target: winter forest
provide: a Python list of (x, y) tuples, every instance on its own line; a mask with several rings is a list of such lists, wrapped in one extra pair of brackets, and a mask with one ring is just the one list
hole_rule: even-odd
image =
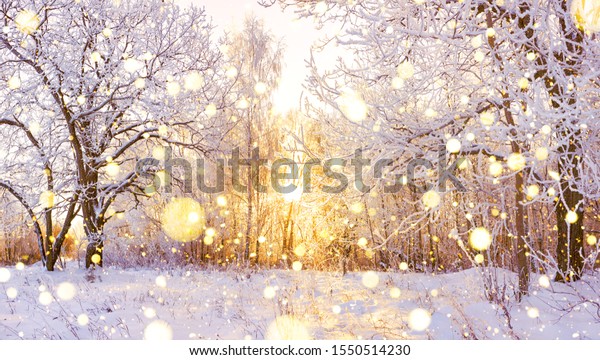
[[(0, 10), (0, 339), (600, 339), (600, 58), (600, 0), (276, 0), (227, 1), (201, 0), (3, 0)], [(216, 25), (210, 10), (219, 7), (239, 19), (234, 26)], [(291, 66), (289, 52), (303, 54)], [(287, 92), (286, 82), (300, 90)]]

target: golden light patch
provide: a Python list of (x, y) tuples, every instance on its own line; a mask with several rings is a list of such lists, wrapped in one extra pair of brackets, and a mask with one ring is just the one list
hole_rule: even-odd
[(50, 208), (54, 207), (55, 201), (55, 195), (52, 191), (48, 190), (41, 193), (39, 198), (39, 202), (42, 207), (46, 208)]
[(303, 266), (303, 264), (299, 261), (294, 261), (292, 264), (292, 269), (295, 271), (301, 271)]
[(592, 32), (596, 32), (600, 31), (600, 0), (572, 0), (571, 5), (570, 12), (573, 19), (577, 25), (586, 31)]
[(10, 287), (6, 289), (6, 294), (9, 300), (10, 299), (15, 299), (18, 295), (18, 291), (17, 289), (13, 287)]
[(488, 230), (482, 227), (474, 228), (470, 233), (469, 238), (469, 243), (471, 247), (475, 250), (480, 251), (485, 250), (489, 248), (492, 242), (492, 237)]
[(216, 105), (212, 104), (208, 104), (205, 108), (204, 114), (208, 117), (210, 118), (216, 115), (217, 113), (217, 109)]
[(431, 315), (426, 309), (418, 308), (413, 310), (409, 313), (408, 320), (408, 325), (411, 330), (416, 331), (423, 331), (427, 329), (431, 323)]
[(177, 96), (180, 92), (181, 91), (181, 87), (179, 83), (175, 81), (171, 81), (166, 84), (166, 88), (167, 94), (173, 97)]
[(379, 277), (377, 273), (373, 271), (366, 271), (362, 276), (362, 277), (361, 281), (364, 286), (371, 289), (376, 287), (379, 283)]
[(425, 193), (424, 193), (422, 197), (422, 201), (426, 208), (431, 209), (435, 208), (439, 206), (441, 202), (441, 196), (434, 190), (430, 190)]
[(222, 207), (226, 207), (227, 205), (227, 198), (224, 196), (218, 196), (217, 199), (217, 206)]
[(7, 84), (10, 90), (15, 90), (21, 87), (21, 79), (17, 76), (13, 76), (9, 78)]
[(509, 169), (515, 171), (519, 171), (526, 167), (526, 160), (522, 153), (511, 153), (508, 157), (507, 161), (507, 165)]
[(461, 149), (462, 146), (461, 141), (455, 138), (452, 138), (448, 140), (446, 144), (446, 148), (449, 153), (459, 153)]
[(204, 232), (203, 228), (205, 219), (204, 214), (204, 210), (198, 202), (190, 198), (173, 198), (165, 207), (162, 213), (161, 220), (161, 225), (163, 230), (167, 236), (174, 240), (184, 242), (195, 240)]
[(166, 322), (162, 320), (155, 320), (148, 325), (144, 330), (144, 340), (149, 340), (153, 341), (160, 340), (172, 340), (173, 336), (173, 332), (171, 326)]
[(503, 167), (501, 163), (497, 162), (494, 162), (490, 164), (488, 170), (489, 174), (495, 177), (500, 177), (498, 176), (502, 175), (503, 169)]
[(117, 178), (120, 172), (120, 165), (115, 162), (109, 162), (104, 168), (107, 175), (112, 178)]
[(53, 297), (49, 292), (45, 291), (44, 291), (39, 294), (38, 301), (40, 304), (45, 306), (49, 305), (53, 302), (54, 298)]
[(535, 156), (538, 161), (544, 161), (544, 160), (548, 159), (549, 155), (548, 149), (544, 147), (541, 147), (535, 150)]
[(102, 57), (100, 53), (96, 51), (95, 51), (91, 53), (90, 57), (90, 61), (93, 63), (97, 63), (101, 61), (102, 59)]
[(144, 78), (138, 78), (134, 81), (134, 85), (137, 89), (141, 89), (145, 88), (146, 84), (146, 82)]
[(353, 204), (350, 207), (351, 212), (358, 214), (362, 213), (364, 210), (364, 206), (361, 202), (357, 202)]
[(201, 89), (204, 85), (204, 80), (200, 73), (197, 71), (190, 71), (184, 78), (184, 88), (189, 91), (196, 91)]
[(543, 275), (538, 279), (538, 283), (541, 287), (545, 288), (549, 288), (550, 286), (550, 280), (547, 275)]
[(85, 314), (80, 314), (79, 316), (78, 314), (77, 321), (78, 325), (84, 327), (82, 326), (87, 326), (89, 323), (89, 317)]
[(565, 221), (570, 224), (573, 224), (577, 222), (579, 218), (578, 214), (574, 211), (568, 211), (565, 217)]
[(134, 58), (128, 58), (124, 60), (123, 65), (125, 70), (129, 73), (134, 73), (140, 70), (144, 67), (144, 63)]
[(165, 288), (167, 287), (167, 280), (165, 276), (161, 275), (160, 275), (156, 277), (155, 282), (155, 283), (158, 287)]
[(58, 285), (56, 292), (58, 298), (64, 301), (68, 301), (73, 299), (76, 296), (77, 292), (76, 287), (71, 283), (67, 282), (63, 282)]
[(400, 79), (405, 80), (412, 78), (414, 76), (415, 70), (414, 66), (408, 61), (404, 61), (398, 65), (396, 69), (397, 74)]
[(484, 261), (485, 260), (483, 255), (481, 254), (477, 254), (474, 258), (475, 262), (478, 264), (482, 264)]
[(101, 261), (101, 256), (98, 254), (93, 254), (91, 257), (91, 262), (95, 264), (99, 264)]
[(538, 318), (540, 314), (538, 309), (534, 307), (532, 307), (528, 309), (527, 312), (528, 317), (533, 318), (531, 319)]
[(268, 286), (263, 290), (263, 297), (268, 300), (272, 299), (275, 297), (276, 293), (276, 291), (274, 287)]
[(362, 237), (358, 239), (357, 244), (359, 247), (363, 248), (367, 246), (368, 242), (368, 240), (364, 237)]
[(533, 198), (539, 195), (540, 190), (539, 186), (534, 184), (527, 187), (526, 192), (527, 196)]
[(306, 246), (303, 244), (299, 244), (301, 245), (296, 246), (294, 250), (294, 254), (299, 257), (303, 257), (306, 253)]
[(284, 315), (278, 317), (268, 326), (265, 338), (269, 340), (310, 340), (311, 337), (305, 323), (293, 316)]
[(368, 114), (368, 107), (362, 97), (357, 93), (353, 91), (347, 90), (338, 98), (337, 103), (339, 108), (346, 118), (354, 122), (360, 122), (366, 119)]
[(518, 83), (517, 83), (520, 89), (525, 90), (529, 88), (529, 81), (527, 78), (523, 77), (518, 80)]
[(493, 112), (485, 111), (480, 114), (480, 122), (485, 126), (489, 126), (493, 125), (496, 119), (495, 115)]
[(5, 283), (9, 281), (11, 277), (11, 274), (9, 270), (5, 268), (0, 268), (0, 283)]
[(267, 85), (263, 82), (257, 82), (254, 87), (254, 92), (258, 95), (264, 95), (267, 91)]
[(40, 19), (38, 15), (34, 12), (29, 10), (21, 10), (15, 18), (15, 23), (18, 30), (23, 33), (29, 35), (35, 32), (38, 28), (40, 24)]

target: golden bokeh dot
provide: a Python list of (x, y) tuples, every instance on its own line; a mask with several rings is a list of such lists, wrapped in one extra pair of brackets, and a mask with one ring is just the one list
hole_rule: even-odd
[(409, 313), (408, 320), (408, 324), (410, 329), (414, 331), (422, 331), (426, 330), (429, 326), (431, 322), (431, 315), (426, 309), (418, 308), (413, 310)]
[(377, 273), (373, 271), (366, 271), (362, 276), (362, 277), (361, 281), (364, 286), (371, 289), (376, 287), (379, 283), (379, 277)]
[(479, 227), (471, 230), (469, 237), (469, 243), (471, 247), (475, 250), (480, 251), (488, 249), (492, 242), (492, 237), (488, 230), (482, 227)]
[(15, 18), (15, 23), (18, 30), (23, 33), (29, 35), (36, 31), (40, 24), (40, 19), (38, 15), (34, 12), (30, 10), (21, 10)]
[(481, 254), (477, 254), (474, 259), (477, 264), (482, 264), (484, 261), (485, 260), (483, 255)]
[(267, 286), (263, 291), (263, 296), (264, 298), (269, 300), (274, 298), (276, 294), (276, 292), (275, 288), (271, 286)]
[(538, 279), (538, 283), (541, 287), (545, 288), (549, 288), (550, 286), (550, 280), (548, 276), (544, 275), (543, 275)]
[(161, 221), (162, 228), (167, 236), (176, 241), (185, 242), (191, 241), (199, 238), (204, 231), (204, 210), (198, 202), (190, 198), (173, 198), (165, 207), (162, 212)]
[(577, 213), (574, 211), (568, 211), (565, 217), (565, 221), (570, 224), (573, 224), (577, 222), (579, 218)]
[(66, 301), (72, 300), (76, 295), (77, 294), (77, 290), (75, 286), (71, 283), (67, 282), (63, 282), (59, 284), (57, 288), (56, 293), (59, 299)]
[(101, 256), (98, 254), (93, 254), (91, 257), (91, 259), (92, 263), (97, 264), (99, 264), (101, 260)]
[(527, 312), (528, 317), (532, 318), (533, 319), (538, 318), (540, 314), (538, 309), (534, 307), (532, 307), (528, 309)]
[(422, 201), (426, 208), (431, 209), (433, 209), (439, 206), (441, 202), (441, 197), (438, 192), (434, 190), (430, 190), (426, 192), (425, 192), (422, 197)]

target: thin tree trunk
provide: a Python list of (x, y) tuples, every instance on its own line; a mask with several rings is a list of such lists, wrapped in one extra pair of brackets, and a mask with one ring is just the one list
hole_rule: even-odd
[(517, 261), (518, 283), (517, 301), (521, 301), (522, 297), (528, 294), (529, 280), (529, 271), (528, 260), (526, 255), (527, 251), (527, 245), (525, 239), (527, 235), (525, 220), (526, 222), (525, 215), (526, 214), (523, 203), (524, 199), (524, 181), (523, 172), (521, 169), (515, 176), (515, 199), (516, 211), (515, 216), (517, 237), (516, 242), (516, 255)]
[[(516, 239), (516, 252), (518, 283), (518, 290), (516, 294), (517, 301), (521, 301), (522, 298), (528, 294), (529, 286), (529, 280), (530, 276), (527, 255), (527, 242), (526, 211), (523, 204), (525, 200), (524, 177), (524, 170), (520, 169), (515, 175), (515, 204), (516, 208), (515, 215)], [(504, 102), (504, 113), (508, 124), (512, 126), (516, 125), (510, 109), (510, 102)], [(514, 153), (521, 153), (521, 146), (516, 142), (511, 140), (511, 148)]]

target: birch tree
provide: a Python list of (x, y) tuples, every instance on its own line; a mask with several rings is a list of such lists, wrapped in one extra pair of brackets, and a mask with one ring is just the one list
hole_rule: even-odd
[[(229, 111), (236, 122), (237, 129), (229, 139), (237, 150), (237, 161), (233, 160), (238, 169), (231, 169), (239, 175), (242, 175), (240, 164), (248, 170), (244, 185), (239, 176), (234, 181), (234, 191), (245, 192), (246, 210), (246, 220), (244, 232), (244, 260), (251, 261), (251, 248), (255, 249), (252, 262), (256, 260), (260, 244), (258, 240), (262, 230), (256, 227), (262, 221), (254, 221), (255, 216), (259, 216), (261, 201), (267, 191), (258, 189), (265, 186), (260, 177), (260, 167), (264, 165), (258, 163), (261, 156), (259, 146), (263, 146), (263, 157), (266, 149), (272, 155), (272, 148), (264, 149), (269, 146), (268, 138), (273, 126), (271, 94), (278, 84), (282, 65), (283, 43), (266, 28), (262, 21), (252, 16), (247, 16), (243, 27), (239, 33), (230, 34), (230, 40), (226, 41), (228, 57), (227, 75), (235, 80), (232, 90), (237, 99), (234, 106)], [(238, 159), (246, 159), (242, 164)]]

